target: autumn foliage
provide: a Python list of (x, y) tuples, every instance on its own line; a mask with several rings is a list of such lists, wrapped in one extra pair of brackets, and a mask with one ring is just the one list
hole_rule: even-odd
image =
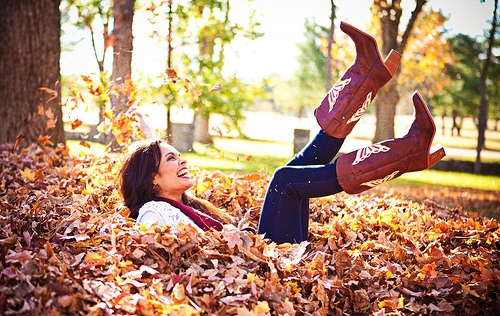
[(3, 143), (0, 154), (0, 313), (7, 315), (49, 314), (90, 315), (132, 314), (145, 315), (436, 315), (494, 315), (500, 313), (499, 229), (496, 221), (466, 214), (459, 209), (449, 209), (433, 203), (416, 203), (397, 196), (348, 195), (340, 194), (311, 201), (311, 223), (309, 240), (300, 244), (277, 245), (243, 228), (255, 228), (269, 176), (260, 174), (237, 175), (196, 170), (194, 193), (227, 210), (239, 221), (221, 232), (199, 233), (190, 226), (180, 227), (177, 233), (171, 233), (168, 227), (140, 225), (127, 217), (128, 213), (118, 192), (117, 176), (122, 157), (116, 153), (101, 156), (72, 157), (64, 145), (55, 148), (38, 145), (16, 146)]
[[(71, 156), (66, 145), (53, 145), (48, 136), (40, 136), (37, 144), (25, 144), (21, 134), (15, 144), (0, 144), (0, 314), (7, 315), (327, 315), (493, 315), (500, 313), (499, 229), (496, 221), (462, 212), (461, 208), (448, 208), (435, 201), (418, 203), (393, 194), (336, 195), (311, 201), (310, 238), (304, 243), (278, 245), (254, 233), (269, 179), (267, 174), (228, 174), (191, 168), (195, 182), (193, 193), (224, 209), (237, 220), (220, 232), (212, 231), (201, 234), (191, 226), (181, 226), (173, 234), (169, 227), (140, 225), (128, 217), (129, 211), (123, 204), (117, 180), (123, 154), (109, 153), (99, 156)], [(111, 122), (111, 131), (119, 143), (142, 137), (131, 125), (131, 116), (123, 114), (104, 113)], [(187, 92), (198, 94), (174, 73), (167, 73), (167, 80), (181, 82)], [(106, 91), (89, 84), (91, 95), (101, 95)], [(39, 108), (39, 115), (52, 119), (48, 111)], [(81, 120), (73, 119), (72, 129), (81, 125)], [(75, 91), (75, 99), (85, 100)], [(81, 146), (89, 147), (89, 143), (82, 141)], [(222, 87), (216, 86), (211, 91), (219, 91)]]

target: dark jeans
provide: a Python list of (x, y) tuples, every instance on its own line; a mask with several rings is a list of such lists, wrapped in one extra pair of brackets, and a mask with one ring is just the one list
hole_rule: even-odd
[(335, 163), (331, 163), (343, 144), (344, 140), (328, 136), (321, 129), (300, 153), (296, 155), (284, 166), (277, 169), (274, 173), (267, 191), (261, 213), (258, 230), (258, 234), (265, 234), (265, 238), (268, 238), (278, 243), (298, 243), (308, 239), (309, 207), (309, 198), (331, 195), (343, 191), (337, 180), (336, 167)]

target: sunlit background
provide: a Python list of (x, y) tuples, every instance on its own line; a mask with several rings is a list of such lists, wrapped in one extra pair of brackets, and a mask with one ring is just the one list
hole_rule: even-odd
[[(296, 57), (300, 53), (295, 44), (303, 40), (304, 25), (305, 19), (314, 19), (321, 25), (329, 26), (330, 0), (256, 0), (252, 5), (257, 11), (256, 19), (261, 22), (260, 32), (265, 33), (262, 37), (251, 42), (247, 39), (238, 38), (233, 41), (226, 57), (225, 72), (237, 74), (244, 81), (257, 81), (273, 73), (279, 74), (284, 78), (289, 77), (297, 67)], [(472, 36), (481, 35), (487, 27), (493, 11), (493, 2), (489, 0), (482, 4), (479, 0), (430, 0), (426, 6), (443, 12), (450, 19), (445, 25), (451, 34), (464, 33)], [(134, 19), (134, 47), (132, 64), (133, 76), (158, 76), (165, 68), (166, 46), (160, 46), (150, 37), (151, 29), (144, 13), (136, 12)], [(61, 55), (61, 73), (65, 75), (94, 73), (98, 71), (91, 45), (89, 35), (86, 31), (84, 39), (70, 51), (64, 51)], [(373, 0), (336, 0), (337, 14), (336, 26), (343, 20), (360, 28), (369, 23), (371, 17), (370, 6)], [(236, 15), (247, 16), (249, 12), (247, 1), (234, 1), (232, 5), (232, 14)], [(402, 21), (406, 21), (414, 6), (414, 1), (408, 0), (402, 2), (404, 10)], [(62, 39), (63, 43), (75, 35), (76, 30), (68, 28)], [(95, 31), (99, 32), (100, 25), (96, 22)], [(107, 69), (111, 69), (111, 64), (106, 64)], [(113, 60), (108, 57), (108, 63)]]

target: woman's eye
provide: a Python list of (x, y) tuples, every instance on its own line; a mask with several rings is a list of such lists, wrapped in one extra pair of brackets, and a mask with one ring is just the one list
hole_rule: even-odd
[(180, 156), (181, 155), (176, 155), (172, 154), (172, 155), (167, 156), (167, 161), (177, 160)]

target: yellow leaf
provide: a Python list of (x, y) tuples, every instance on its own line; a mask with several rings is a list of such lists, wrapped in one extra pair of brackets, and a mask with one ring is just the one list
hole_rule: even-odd
[(20, 171), (20, 172), (23, 177), (25, 181), (34, 181), (35, 175), (35, 173), (31, 172), (32, 171), (28, 168), (25, 168), (24, 171)]
[(267, 302), (265, 301), (261, 301), (263, 302), (260, 302), (254, 307), (253, 312), (254, 315), (260, 315), (258, 316), (268, 315), (270, 311), (270, 308)]
[(179, 283), (177, 283), (174, 287), (171, 294), (171, 297), (174, 302), (178, 304), (181, 303), (186, 303), (187, 301), (187, 297), (185, 293), (185, 289), (183, 285)]
[(398, 300), (398, 307), (396, 308), (400, 309), (404, 308), (404, 297), (402, 296), (400, 296)]

